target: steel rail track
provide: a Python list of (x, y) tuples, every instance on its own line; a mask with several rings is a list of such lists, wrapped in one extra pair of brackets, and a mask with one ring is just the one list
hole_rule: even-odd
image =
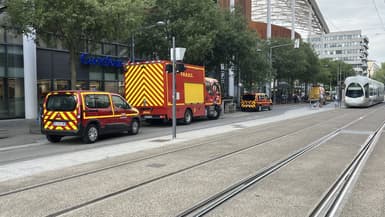
[[(342, 130), (355, 123), (363, 119), (364, 115), (348, 123), (342, 127), (337, 129), (313, 142), (298, 150), (284, 159), (279, 160), (272, 164), (260, 170), (255, 174), (240, 181), (218, 193), (206, 199), (183, 211), (176, 215), (178, 217), (182, 217), (191, 216), (198, 217), (203, 216), (211, 211), (217, 207), (240, 193), (244, 190), (260, 181), (291, 162), (292, 161), (329, 140), (338, 134)], [(368, 113), (365, 117), (369, 115)]]
[[(199, 163), (161, 176), (157, 177), (135, 185), (127, 187), (88, 201), (59, 211), (46, 216), (54, 217), (52, 216), (58, 216), (89, 205), (109, 198), (126, 192), (145, 185), (149, 184), (174, 175), (193, 169), (200, 166), (241, 152), (272, 141), (292, 135), (302, 131), (306, 129), (312, 128), (325, 122), (328, 120), (324, 120), (326, 121), (319, 122), (311, 126), (307, 126), (282, 135), (266, 139), (265, 140), (250, 146), (224, 154), (220, 156)], [(141, 161), (181, 151), (203, 145), (213, 141), (218, 141), (217, 138), (210, 141), (203, 143), (174, 150), (141, 158), (123, 162), (109, 166), (82, 173), (53, 180), (47, 182), (29, 186), (0, 194), (0, 197), (25, 191), (68, 180), (92, 174), (122, 166)], [(366, 115), (353, 121), (349, 123), (349, 125), (355, 122), (360, 120), (364, 117), (370, 115), (366, 113)], [(340, 118), (345, 116), (344, 113)]]
[[(0, 192), (0, 198), (6, 196), (34, 189), (50, 185), (77, 178), (102, 172), (136, 163), (154, 158), (163, 156), (183, 151), (205, 145), (215, 141), (222, 141), (215, 136), (215, 138), (204, 142), (189, 146), (172, 150), (157, 154), (146, 156), (141, 158), (124, 161), (97, 169), (91, 170), (68, 176), (62, 177), (44, 182), (39, 183), (11, 190), (4, 192)], [(327, 121), (320, 122), (309, 127), (307, 126), (290, 132), (286, 134), (270, 138), (262, 141), (258, 143), (251, 146), (247, 146), (245, 149), (258, 145), (279, 139), (284, 137), (289, 136), (304, 130), (315, 127)], [(275, 126), (269, 127), (271, 128)], [(307, 119), (309, 118), (304, 118)], [(229, 153), (232, 154), (234, 153)]]
[[(132, 190), (163, 179), (185, 172), (196, 168), (201, 166), (236, 154), (249, 150), (263, 144), (267, 143), (286, 137), (296, 134), (301, 131), (307, 129), (312, 128), (325, 122), (320, 122), (312, 126), (299, 129), (280, 136), (274, 137), (246, 147), (230, 152), (224, 154), (198, 163), (182, 169), (165, 174), (135, 185), (124, 188), (102, 196), (85, 202), (62, 210), (56, 212), (51, 214), (47, 215), (47, 217), (54, 217), (62, 215), (81, 208), (104, 200), (127, 192)], [(342, 127), (337, 129), (312, 143), (310, 144), (316, 143), (324, 138), (329, 137), (344, 128), (362, 119), (362, 116), (350, 122)], [(217, 139), (213, 141), (218, 141)]]
[(367, 160), (372, 152), (380, 137), (382, 133), (385, 128), (385, 122), (383, 122), (381, 126), (376, 129), (373, 134), (370, 135), (354, 158), (337, 179), (336, 181), (330, 188), (321, 200), (312, 211), (309, 215), (309, 217), (329, 217), (336, 216), (337, 212), (342, 206), (343, 200), (347, 197), (347, 193), (353, 188), (354, 182), (359, 175), (359, 173), (365, 164)]

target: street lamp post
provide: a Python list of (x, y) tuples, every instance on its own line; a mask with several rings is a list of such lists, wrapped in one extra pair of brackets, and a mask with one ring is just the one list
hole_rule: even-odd
[(173, 140), (176, 139), (176, 53), (175, 42), (175, 38), (173, 35), (172, 40), (172, 81), (172, 138)]
[[(271, 80), (273, 67), (272, 62), (272, 53), (274, 48), (282, 47), (286, 46), (293, 45), (293, 43), (289, 43), (285, 44), (272, 46), (269, 47), (269, 66), (270, 64), (269, 76), (268, 81), (269, 79), (269, 95), (271, 98)], [(275, 82), (273, 78), (274, 85), (273, 83), (273, 104), (276, 104), (276, 99)], [(296, 39), (294, 44), (294, 48), (298, 48), (299, 46), (299, 41), (296, 41), (299, 39)]]
[[(133, 31), (131, 35), (131, 62), (135, 62), (135, 31)], [(163, 26), (167, 24), (163, 21), (158, 21), (157, 23), (149, 26), (143, 27), (138, 29), (138, 31), (142, 31), (143, 30), (148, 29), (159, 26)]]

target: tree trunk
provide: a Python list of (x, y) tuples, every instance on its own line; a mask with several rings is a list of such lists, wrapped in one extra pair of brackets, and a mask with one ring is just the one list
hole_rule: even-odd
[(76, 67), (76, 62), (77, 58), (76, 57), (76, 53), (74, 49), (70, 49), (69, 55), (70, 62), (71, 78), (71, 89), (74, 90), (76, 89), (77, 74)]

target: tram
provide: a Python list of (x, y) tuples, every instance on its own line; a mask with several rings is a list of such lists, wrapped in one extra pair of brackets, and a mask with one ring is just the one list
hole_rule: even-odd
[(384, 84), (378, 81), (369, 78), (364, 76), (350, 76), (345, 79), (345, 94), (344, 101), (346, 107), (368, 107), (380, 103), (384, 101)]

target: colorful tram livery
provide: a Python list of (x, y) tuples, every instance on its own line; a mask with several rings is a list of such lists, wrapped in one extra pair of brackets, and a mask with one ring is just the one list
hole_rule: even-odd
[(384, 84), (378, 81), (369, 78), (364, 76), (352, 76), (345, 79), (345, 95), (344, 102), (347, 107), (366, 107), (383, 102), (384, 100)]
[[(139, 109), (141, 117), (147, 121), (160, 120), (172, 120), (172, 63), (168, 61), (153, 61), (151, 62), (144, 62), (127, 64), (124, 76), (125, 86), (125, 98), (129, 103)], [(196, 117), (207, 117), (210, 119), (216, 119), (220, 116), (221, 110), (221, 93), (220, 86), (217, 80), (212, 78), (205, 78), (205, 72), (204, 67), (186, 64), (177, 63), (176, 68), (176, 118), (188, 124)]]

